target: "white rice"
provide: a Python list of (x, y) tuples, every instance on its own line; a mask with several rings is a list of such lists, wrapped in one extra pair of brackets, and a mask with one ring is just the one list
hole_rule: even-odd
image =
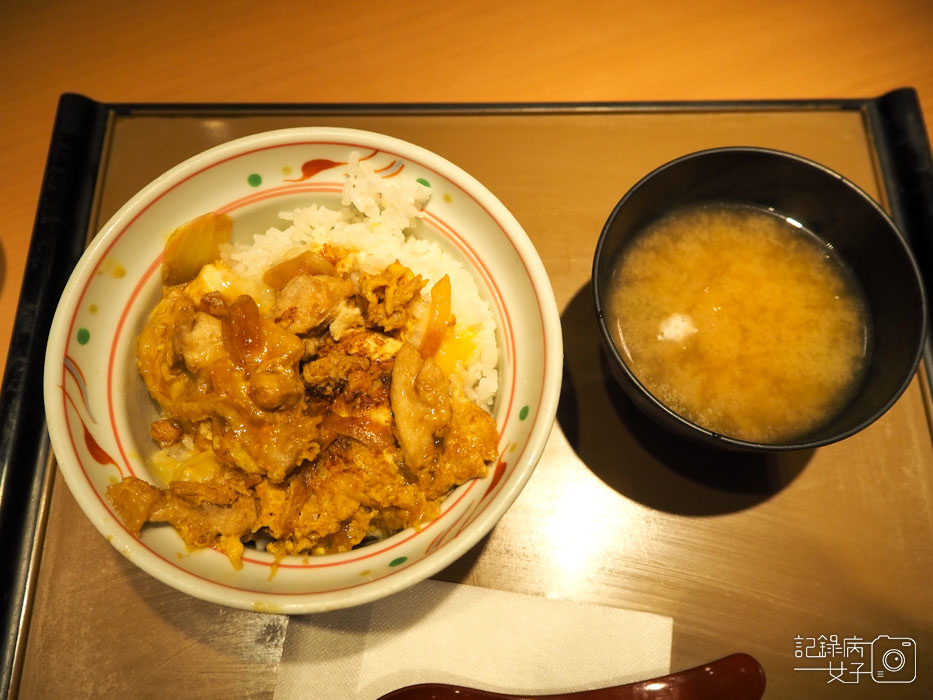
[(419, 316), (423, 327), (432, 285), (447, 273), (451, 281), (452, 311), (458, 328), (469, 328), (476, 348), (467, 362), (458, 365), (456, 372), (468, 397), (482, 407), (490, 409), (498, 389), (496, 323), (488, 303), (482, 299), (472, 274), (436, 242), (415, 238), (409, 231), (423, 215), (422, 210), (430, 198), (430, 189), (413, 180), (397, 176), (389, 180), (377, 175), (369, 164), (354, 153), (350, 156), (340, 209), (315, 205), (281, 213), (279, 218), (292, 223), (283, 229), (270, 228), (265, 233), (254, 235), (252, 244), (225, 246), (222, 255), (225, 263), (236, 273), (249, 279), (259, 279), (267, 268), (308, 249), (318, 250), (328, 244), (356, 252), (345, 257), (345, 270), (354, 280), (362, 271), (373, 275), (397, 260), (427, 281), (421, 292), (423, 302), (416, 311), (416, 327), (413, 342), (420, 340)]

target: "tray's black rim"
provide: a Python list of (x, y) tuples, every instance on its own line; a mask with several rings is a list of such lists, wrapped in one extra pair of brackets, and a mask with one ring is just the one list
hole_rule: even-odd
[(42, 503), (42, 492), (50, 451), (43, 400), (43, 360), (51, 321), (65, 283), (83, 251), (94, 194), (106, 122), (105, 109), (89, 99), (63, 96), (58, 106), (23, 279), (0, 396), (0, 510), (0, 643), (0, 697), (7, 697), (13, 683), (16, 651), (25, 625), (27, 594), (34, 570), (33, 543)]
[(738, 111), (856, 110), (865, 113), (867, 130), (872, 139), (893, 218), (913, 246), (926, 280), (933, 279), (933, 166), (917, 93), (911, 88), (899, 88), (876, 98), (789, 100), (631, 102), (449, 103), (287, 103), (101, 103), (73, 93), (62, 94), (59, 102), (0, 395), (0, 538), (0, 698), (7, 698), (14, 687), (16, 651), (22, 647), (28, 620), (27, 595), (35, 573), (34, 535), (39, 524), (42, 490), (50, 454), (41, 389), (45, 344), (54, 311), (67, 278), (84, 249), (110, 116), (219, 114), (253, 116), (304, 113), (350, 115), (476, 114), (480, 115), (637, 112), (648, 113)]
[[(884, 183), (892, 218), (910, 244), (922, 275), (928, 299), (932, 299), (933, 285), (933, 163), (928, 135), (926, 131), (917, 94), (914, 90), (903, 89), (888, 93), (866, 104), (866, 113)], [(923, 360), (927, 373), (928, 386), (933, 394), (933, 345), (928, 338), (924, 346)]]
[[(468, 102), (433, 103), (262, 103), (109, 103), (104, 106), (116, 116), (147, 114), (167, 115), (175, 112), (182, 116), (211, 113), (226, 114), (240, 114), (244, 116), (277, 115), (301, 113), (353, 115), (484, 114), (499, 116), (507, 114), (599, 113), (630, 112), (741, 111), (860, 110), (880, 98), (825, 98), (821, 99), (673, 101), (659, 102), (620, 102), (604, 101), (582, 102), (494, 102), (490, 103)], [(890, 93), (913, 92), (912, 88), (901, 88)]]

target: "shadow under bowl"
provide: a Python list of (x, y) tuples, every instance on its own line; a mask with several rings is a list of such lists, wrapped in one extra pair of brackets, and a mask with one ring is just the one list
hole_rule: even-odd
[[(669, 430), (713, 446), (743, 450), (777, 450), (810, 449), (843, 439), (860, 431), (882, 416), (904, 392), (918, 367), (927, 327), (926, 297), (918, 266), (903, 236), (882, 209), (860, 188), (826, 167), (796, 155), (768, 149), (730, 146), (685, 155), (650, 172), (622, 197), (607, 220), (597, 244), (593, 266), (593, 295), (601, 338), (612, 373), (639, 409)], [(871, 353), (859, 389), (833, 417), (810, 433), (781, 443), (751, 442), (715, 433), (677, 414), (648, 391), (625, 362), (606, 323), (605, 315), (613, 272), (630, 242), (652, 222), (678, 209), (707, 205), (742, 205), (773, 212), (796, 221), (827, 244), (851, 270), (861, 288), (867, 308)]]

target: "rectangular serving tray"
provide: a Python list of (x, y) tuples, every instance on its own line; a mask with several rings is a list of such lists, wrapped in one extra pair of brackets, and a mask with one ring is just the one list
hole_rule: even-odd
[[(524, 224), (526, 220), (536, 223), (529, 232), (553, 278), (558, 303), (564, 310), (581, 303), (581, 276), (593, 248), (574, 242), (576, 236), (550, 229), (541, 211), (562, 205), (538, 194), (564, 182), (575, 185), (598, 172), (599, 204), (607, 207), (578, 214), (595, 233), (614, 202), (639, 175), (686, 150), (725, 144), (808, 148), (842, 123), (855, 136), (815, 148), (829, 167), (858, 163), (854, 174), (843, 173), (874, 195), (890, 213), (915, 252), (928, 287), (933, 278), (933, 168), (929, 142), (915, 91), (906, 87), (872, 99), (682, 103), (537, 103), (537, 104), (104, 104), (73, 93), (60, 98), (0, 396), (0, 697), (15, 697), (26, 654), (40, 568), (54, 565), (43, 558), (54, 471), (41, 394), (43, 359), (51, 319), (68, 276), (96, 229), (140, 187), (166, 169), (195, 152), (246, 133), (303, 124), (353, 126), (392, 134), (439, 152), (468, 170), (500, 196)], [(472, 143), (494, 144), (503, 152), (499, 159), (471, 162)], [(675, 650), (675, 661), (702, 660), (702, 649)], [(470, 560), (448, 572), (453, 579), (469, 576)], [(538, 169), (526, 173), (516, 158), (532, 156)], [(730, 134), (751, 134), (754, 143), (731, 144)], [(929, 346), (921, 381), (931, 375)], [(172, 146), (158, 150), (152, 140), (170, 142)], [(923, 454), (924, 464), (933, 461), (933, 454)], [(573, 267), (574, 275), (564, 275), (564, 266)], [(481, 584), (498, 585), (493, 576)], [(618, 182), (606, 181), (617, 170)]]

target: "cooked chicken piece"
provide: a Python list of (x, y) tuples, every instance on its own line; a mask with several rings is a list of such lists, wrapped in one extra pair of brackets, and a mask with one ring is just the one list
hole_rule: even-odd
[(353, 464), (349, 470), (333, 470), (326, 468), (327, 458), (325, 452), (314, 465), (306, 464), (296, 471), (286, 484), (278, 486), (263, 482), (256, 489), (260, 506), (260, 526), (266, 528), (276, 542), (268, 546), (277, 556), (310, 550), (322, 538), (339, 531), (344, 520), (351, 518), (359, 509), (361, 501), (353, 496), (362, 492), (361, 475)]
[[(194, 310), (194, 302), (179, 288), (171, 288), (157, 306), (140, 336), (137, 349), (139, 369), (150, 393), (172, 417), (196, 426), (206, 421), (210, 421), (212, 448), (218, 458), (247, 472), (266, 475), (275, 482), (281, 481), (304, 459), (313, 459), (319, 448), (317, 441), (320, 418), (306, 414), (298, 365), (305, 353), (304, 343), (295, 335), (259, 316), (249, 297), (241, 297), (226, 308), (222, 320)], [(205, 338), (212, 338), (214, 344), (208, 350)], [(207, 365), (200, 362), (209, 355), (212, 359)], [(199, 358), (189, 367), (186, 359)], [(216, 332), (218, 322), (221, 327), (219, 339)], [(198, 329), (213, 329), (209, 334)]]
[(180, 324), (176, 328), (175, 340), (177, 349), (183, 358), (188, 371), (197, 372), (223, 357), (224, 353), (223, 345), (222, 324), (221, 320), (207, 313), (197, 311), (192, 318), (190, 325)]
[(329, 413), (322, 423), (321, 428), (322, 443), (328, 444), (339, 436), (351, 437), (371, 449), (378, 452), (395, 447), (395, 440), (390, 428), (374, 417), (354, 415), (348, 416), (342, 416), (335, 413)]
[(419, 474), (419, 483), (429, 498), (438, 498), (457, 485), (486, 474), (488, 464), (495, 461), (498, 455), (498, 433), (494, 419), (484, 410), (471, 401), (457, 382), (451, 381), (450, 389), (451, 420), (439, 433), (441, 453), (428, 481)]
[(380, 327), (387, 332), (406, 328), (408, 323), (411, 303), (427, 283), (418, 275), (414, 275), (410, 269), (395, 261), (377, 275), (362, 274), (359, 281), (360, 293), (364, 299), (364, 316), (368, 325)]
[(415, 485), (406, 481), (394, 459), (382, 451), (374, 451), (358, 441), (342, 436), (334, 441), (313, 464), (305, 464), (291, 476), (285, 485), (272, 485), (262, 481), (255, 489), (260, 501), (259, 527), (265, 527), (276, 540), (268, 549), (279, 555), (309, 551), (315, 554), (346, 551), (363, 539), (372, 523), (385, 509), (401, 528), (415, 526), (437, 515), (437, 504), (428, 502)]
[(183, 435), (183, 430), (181, 424), (175, 419), (162, 419), (152, 423), (150, 429), (150, 436), (163, 448), (174, 444), (180, 441)]
[(134, 534), (138, 534), (145, 523), (149, 520), (153, 508), (158, 501), (162, 499), (162, 490), (144, 481), (134, 477), (126, 477), (121, 481), (109, 486), (107, 492), (108, 498), (125, 524)]
[(392, 374), (391, 403), (395, 421), (396, 433), (407, 466), (412, 472), (422, 490), (429, 499), (440, 498), (455, 485), (486, 473), (486, 463), (495, 460), (497, 453), (497, 430), (492, 417), (468, 399), (459, 385), (449, 380), (431, 359), (423, 360), (415, 348), (406, 342), (398, 352)]
[(407, 342), (397, 353), (392, 376), (391, 401), (399, 442), (409, 469), (416, 472), (433, 463), (436, 455), (435, 435), (450, 421), (449, 382), (443, 372), (432, 360), (422, 360), (419, 352)]
[(159, 489), (139, 479), (129, 477), (108, 487), (108, 496), (123, 520), (136, 534), (145, 522), (166, 522), (171, 524), (190, 548), (221, 547), (238, 569), (243, 548), (241, 538), (253, 532), (258, 516), (258, 504), (250, 488), (255, 483), (234, 470), (226, 469), (219, 473), (216, 480), (208, 483), (186, 482), (173, 482), (168, 489)]
[(185, 480), (174, 480), (169, 483), (169, 490), (175, 495), (184, 498), (195, 505), (200, 505), (204, 503), (212, 503), (218, 505), (231, 505), (242, 496), (254, 496), (253, 488), (262, 478), (256, 475), (248, 475), (239, 470), (216, 462), (216, 468), (211, 475)]
[(343, 302), (356, 292), (352, 281), (327, 275), (298, 275), (285, 284), (278, 296), (273, 314), (277, 323), (293, 333), (303, 334), (335, 320)]
[(300, 381), (293, 374), (271, 371), (253, 373), (249, 378), (250, 388), (250, 396), (260, 408), (267, 410), (293, 406), (303, 393), (304, 389)]
[(362, 415), (381, 403), (387, 405), (391, 366), (399, 342), (378, 332), (362, 329), (355, 329), (342, 335), (339, 341), (325, 340), (319, 344), (316, 359), (304, 365), (302, 374), (318, 413), (336, 412), (342, 415)]
[(153, 310), (137, 341), (137, 365), (151, 396), (171, 414), (178, 415), (168, 409), (176, 397), (184, 392), (191, 375), (185, 371), (182, 355), (176, 349), (174, 339), (177, 325), (188, 327), (194, 322), (194, 303), (184, 292), (181, 287), (165, 288), (162, 298)]
[(304, 460), (313, 460), (319, 452), (319, 433), (320, 417), (306, 415), (300, 406), (285, 410), (264, 412), (257, 416), (246, 416), (231, 402), (218, 402), (215, 406), (217, 416), (212, 422), (212, 449), (220, 460), (236, 466), (248, 473), (264, 475), (274, 483), (282, 482)]
[(367, 371), (371, 363), (369, 358), (337, 352), (332, 352), (305, 364), (302, 371), (302, 377), (310, 389), (318, 396), (333, 396), (343, 388), (351, 371), (358, 370)]

